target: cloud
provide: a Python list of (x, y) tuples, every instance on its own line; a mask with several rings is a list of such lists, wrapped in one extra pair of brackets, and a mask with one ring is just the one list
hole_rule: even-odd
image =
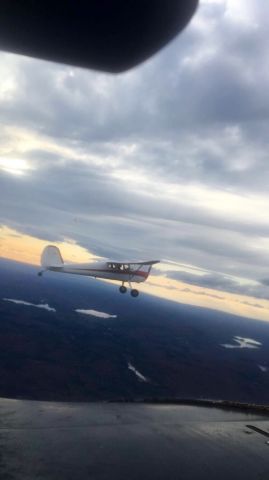
[(251, 306), (251, 307), (263, 309), (264, 307), (264, 306), (257, 303), (253, 303), (246, 301), (241, 301), (240, 303), (244, 305)]
[(191, 293), (197, 295), (203, 296), (207, 296), (207, 297), (216, 299), (221, 300), (225, 300), (225, 297), (218, 295), (213, 294), (203, 291), (197, 291), (192, 289), (186, 288), (182, 289), (179, 290), (186, 293)]
[[(17, 230), (51, 242), (71, 238), (95, 254), (119, 259), (134, 258), (166, 258), (201, 268), (208, 272), (218, 270), (219, 274), (206, 273), (200, 277), (188, 276), (188, 272), (169, 274), (190, 284), (268, 299), (269, 283), (266, 279), (269, 266), (268, 176), (269, 172), (267, 126), (269, 117), (268, 82), (267, 22), (269, 7), (264, 1), (230, 1), (201, 1), (199, 10), (190, 25), (177, 40), (144, 65), (125, 74), (113, 76), (8, 54), (1, 52), (0, 101), (1, 138), (0, 143), (0, 164), (4, 169), (0, 177), (1, 200), (0, 217), (1, 223)], [(243, 284), (234, 280), (235, 276), (245, 278)]]
[[(258, 282), (247, 283), (235, 277), (229, 277), (219, 273), (203, 273), (198, 275), (183, 271), (170, 271), (166, 273), (167, 277), (189, 284), (204, 288), (207, 288), (242, 295), (264, 299), (268, 299), (269, 293), (268, 288), (265, 287)], [(257, 303), (250, 302), (246, 300), (239, 303), (258, 308), (264, 308), (263, 306)]]
[[(168, 255), (176, 260), (179, 251), (181, 258), (193, 263), (193, 259), (199, 260), (202, 251), (206, 268), (211, 257), (212, 267), (216, 257), (220, 263), (226, 264), (226, 258), (234, 258), (235, 263), (245, 263), (258, 265), (264, 269), (269, 266), (264, 257), (263, 251), (256, 251), (253, 246), (259, 231), (248, 233), (254, 239), (249, 241), (249, 245), (243, 243), (245, 231), (239, 232), (240, 227), (234, 222), (234, 232), (232, 223), (227, 219), (226, 223), (218, 220), (217, 215), (200, 206), (191, 206), (176, 198), (156, 198), (143, 191), (136, 191), (135, 186), (121, 179), (116, 179), (104, 170), (103, 166), (95, 167), (67, 160), (63, 163), (53, 165), (40, 163), (33, 173), (22, 178), (5, 174), (0, 179), (1, 190), (3, 194), (2, 211), (2, 222), (29, 234), (52, 241), (62, 240), (66, 237), (77, 239), (80, 244), (100, 255), (113, 255), (121, 253), (124, 258), (141, 256), (141, 250), (145, 257), (153, 253), (156, 258)], [(167, 231), (173, 234), (167, 239)], [(221, 235), (216, 234), (219, 229)]]

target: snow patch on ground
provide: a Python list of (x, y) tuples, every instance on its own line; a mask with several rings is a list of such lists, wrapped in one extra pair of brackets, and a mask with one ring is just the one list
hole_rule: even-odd
[(137, 370), (136, 369), (132, 364), (128, 362), (128, 369), (132, 371), (136, 375), (139, 380), (139, 381), (148, 382), (149, 382), (149, 380)]
[(262, 365), (258, 365), (258, 368), (264, 373), (266, 373), (268, 371), (268, 367)]
[(233, 342), (235, 342), (235, 344), (221, 344), (222, 347), (230, 349), (239, 348), (245, 348), (256, 349), (261, 347), (262, 345), (261, 343), (255, 340), (248, 338), (236, 336), (234, 337), (233, 338)]
[(19, 304), (27, 306), (30, 306), (47, 310), (47, 311), (56, 312), (56, 309), (52, 307), (51, 307), (47, 304), (35, 304), (22, 300), (7, 298), (3, 298), (4, 301), (13, 302), (11, 303)]
[(80, 313), (93, 316), (100, 318), (108, 319), (111, 318), (117, 318), (117, 315), (110, 314), (103, 312), (98, 311), (90, 309), (89, 310), (81, 309), (76, 309), (75, 311), (78, 313)]

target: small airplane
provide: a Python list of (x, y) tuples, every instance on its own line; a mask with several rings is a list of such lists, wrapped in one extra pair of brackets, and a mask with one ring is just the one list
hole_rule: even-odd
[(159, 263), (159, 260), (131, 262), (106, 261), (91, 263), (64, 263), (59, 248), (53, 245), (49, 245), (44, 248), (41, 257), (41, 265), (44, 269), (37, 273), (40, 276), (47, 270), (64, 273), (83, 275), (98, 278), (120, 281), (122, 284), (119, 288), (120, 293), (126, 293), (127, 289), (123, 283), (128, 283), (131, 289), (131, 295), (136, 298), (139, 294), (139, 290), (132, 288), (131, 282), (139, 283), (143, 282), (147, 279), (154, 264)]

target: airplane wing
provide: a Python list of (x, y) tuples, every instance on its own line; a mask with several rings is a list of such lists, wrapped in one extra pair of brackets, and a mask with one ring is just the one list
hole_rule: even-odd
[(139, 260), (141, 261), (113, 261), (109, 260), (107, 263), (113, 264), (116, 265), (152, 265), (159, 263), (160, 263), (160, 260), (155, 260), (143, 261)]
[(25, 479), (34, 480), (38, 478), (45, 480), (74, 478), (81, 480), (88, 478), (144, 480), (151, 478), (166, 479), (206, 480), (214, 478), (221, 480), (256, 480), (269, 478), (268, 450), (268, 412), (243, 409), (220, 408), (216, 405), (201, 406), (193, 404), (154, 403), (154, 401), (146, 403), (68, 403), (68, 416), (66, 403), (44, 402), (31, 401), (15, 400), (0, 398), (1, 452), (0, 475), (2, 479)]

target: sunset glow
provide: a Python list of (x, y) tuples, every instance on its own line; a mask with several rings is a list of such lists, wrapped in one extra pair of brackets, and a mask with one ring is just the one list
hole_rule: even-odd
[[(0, 229), (0, 256), (6, 258), (25, 263), (36, 265), (40, 265), (40, 258), (43, 248), (51, 242), (36, 238), (32, 236), (19, 233), (15, 230), (2, 226)], [(92, 261), (97, 258), (85, 249), (74, 242), (68, 240), (64, 242), (53, 242), (53, 244), (59, 247), (65, 260), (72, 262), (81, 262)]]

